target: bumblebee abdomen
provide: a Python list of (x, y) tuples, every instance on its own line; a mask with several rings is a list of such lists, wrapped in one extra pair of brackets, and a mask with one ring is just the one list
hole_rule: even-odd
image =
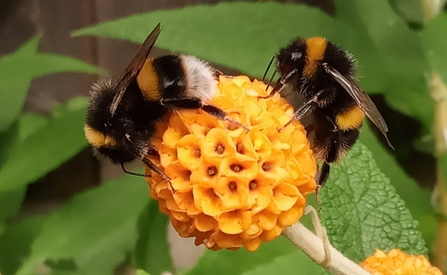
[(181, 57), (176, 55), (167, 55), (151, 59), (147, 59), (137, 78), (138, 85), (144, 97), (148, 101), (157, 101), (163, 98), (176, 98), (184, 92), (186, 88), (185, 74), (182, 62)]
[(335, 118), (335, 122), (338, 128), (343, 131), (358, 129), (361, 125), (364, 119), (365, 115), (361, 109), (357, 106), (353, 106), (353, 107), (337, 114)]
[(215, 69), (206, 62), (199, 59), (193, 56), (183, 55), (181, 57), (182, 61), (182, 65), (184, 69), (185, 73), (186, 86), (185, 96), (190, 97), (196, 97), (201, 99), (205, 101), (209, 101), (214, 97), (216, 93), (217, 73), (216, 69)]
[(341, 131), (345, 131), (352, 130), (360, 128), (365, 117), (364, 113), (357, 104), (347, 92), (340, 88), (333, 89), (334, 98), (327, 107), (321, 109), (321, 111), (331, 118), (337, 127)]
[(312, 148), (317, 158), (321, 159), (328, 163), (332, 163), (341, 159), (346, 151), (347, 151), (354, 145), (358, 138), (359, 134), (359, 127), (344, 130), (340, 128), (340, 125), (336, 122), (338, 129), (334, 132), (333, 124), (328, 117), (330, 117), (328, 110), (317, 109), (314, 113), (315, 122), (313, 128), (315, 137), (312, 141)]
[(156, 71), (154, 67), (153, 59), (151, 58), (146, 60), (141, 70), (136, 79), (139, 88), (145, 100), (150, 101), (156, 101), (160, 99), (161, 95), (158, 82), (158, 77)]

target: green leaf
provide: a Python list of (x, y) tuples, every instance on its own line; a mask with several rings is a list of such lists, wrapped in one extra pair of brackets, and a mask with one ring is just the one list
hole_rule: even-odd
[(393, 8), (396, 13), (403, 19), (410, 22), (418, 23), (422, 23), (425, 21), (424, 18), (424, 12), (422, 2), (424, 1), (418, 0), (390, 0), (389, 2), (390, 4)]
[(47, 124), (48, 120), (49, 119), (36, 114), (30, 113), (24, 113), (20, 116), (19, 121), (19, 140), (21, 141), (25, 140), (28, 136), (32, 135), (35, 131), (41, 128)]
[(427, 243), (431, 243), (434, 239), (436, 228), (436, 223), (431, 206), (431, 191), (427, 189), (422, 189), (415, 180), (407, 175), (402, 168), (398, 165), (396, 161), (384, 148), (382, 144), (378, 141), (376, 136), (372, 133), (370, 127), (366, 127), (364, 126), (361, 131), (360, 140), (373, 154), (374, 159), (379, 169), (387, 176), (399, 195), (405, 202), (412, 215), (419, 223), (419, 229)]
[(7, 226), (5, 231), (0, 237), (0, 269), (3, 275), (9, 275), (16, 274), (17, 269), (18, 269), (30, 252), (31, 245), (35, 238), (39, 233), (46, 217), (42, 216), (34, 215), (23, 220), (15, 224), (9, 225)]
[(83, 129), (86, 110), (86, 101), (85, 99), (82, 107), (67, 109), (64, 114), (51, 119), (42, 127), (36, 130), (21, 142), (14, 142), (13, 147), (9, 149), (8, 154), (5, 158), (0, 174), (0, 192), (14, 189), (22, 187), (38, 179), (75, 155), (88, 145), (84, 135)]
[(85, 97), (73, 97), (68, 103), (62, 104), (57, 104), (53, 106), (52, 111), (51, 113), (53, 117), (57, 117), (62, 116), (68, 111), (74, 111), (85, 108), (88, 104), (88, 99)]
[(434, 19), (428, 22), (423, 30), (419, 34), (419, 35), (424, 47), (424, 50), (429, 59), (432, 71), (439, 73), (444, 83), (447, 83), (447, 62), (444, 60), (447, 60), (447, 47), (446, 49), (447, 41), (446, 33), (447, 29), (447, 13), (442, 13)]
[(320, 214), (323, 223), (327, 230), (331, 243), (347, 257), (358, 262), (373, 254), (376, 249), (388, 251), (393, 248), (398, 248), (412, 254), (427, 254), (427, 249), (420, 233), (417, 229), (417, 223), (412, 217), (404, 202), (398, 195), (388, 179), (379, 169), (373, 159), (372, 153), (363, 145), (357, 144), (348, 153), (341, 165), (332, 167), (330, 178), (320, 193), (323, 207)]
[(148, 188), (144, 178), (125, 175), (118, 179), (112, 180), (96, 188), (75, 196), (70, 202), (50, 215), (43, 226), (41, 232), (36, 238), (32, 246), (30, 255), (16, 275), (30, 275), (37, 265), (45, 261), (56, 263), (68, 263), (70, 260), (74, 262), (79, 274), (112, 274), (117, 265), (124, 261), (129, 251), (133, 249), (138, 237), (138, 219), (149, 199), (147, 190)]
[[(1, 164), (7, 157), (10, 151), (10, 149), (17, 145), (22, 140), (44, 124), (46, 120), (41, 116), (29, 114), (26, 114), (21, 116), (17, 123), (7, 131), (0, 134), (0, 151), (2, 152), (2, 156), (0, 160)], [(1, 192), (0, 193), (0, 235), (4, 228), (3, 224), (7, 218), (17, 213), (20, 209), (26, 193), (26, 186), (19, 186), (18, 188), (14, 188)]]
[(316, 274), (323, 270), (306, 255), (300, 251), (287, 239), (281, 236), (277, 239), (268, 243), (263, 243), (257, 251), (253, 252), (249, 252), (243, 249), (235, 251), (222, 250), (216, 251), (211, 251), (207, 250), (193, 269), (185, 273), (185, 275), (213, 274), (250, 275), (277, 274), (292, 275), (297, 274), (297, 270), (300, 270), (300, 274)]
[(275, 258), (270, 261), (263, 263), (259, 263), (256, 267), (249, 271), (242, 273), (244, 275), (256, 275), (273, 274), (292, 275), (296, 275), (298, 270), (300, 271), (299, 274), (318, 274), (321, 272), (322, 268), (315, 263), (306, 255), (302, 252), (298, 250)]
[(22, 187), (17, 189), (9, 190), (5, 192), (0, 192), (0, 235), (4, 228), (3, 222), (5, 224), (6, 219), (15, 214), (20, 210), (23, 201), (26, 193), (26, 188)]
[(98, 73), (101, 71), (94, 66), (88, 64), (76, 59), (60, 55), (45, 53), (37, 53), (38, 47), (39, 37), (34, 37), (27, 42), (13, 54), (7, 55), (0, 58), (0, 77), (3, 81), (0, 81), (0, 132), (8, 128), (20, 114), (32, 79), (51, 74), (63, 72), (73, 72)]
[(169, 221), (168, 217), (160, 212), (159, 210), (157, 201), (151, 201), (144, 210), (140, 216), (138, 228), (139, 228), (139, 238), (134, 253), (134, 261), (136, 267), (146, 270), (153, 275), (158, 275), (167, 271), (172, 273), (174, 270), (167, 237), (167, 226)]
[(151, 275), (143, 270), (137, 270), (137, 271), (136, 275)]
[(347, 33), (341, 44), (347, 50), (353, 53), (358, 61), (360, 84), (369, 93), (383, 93), (388, 103), (394, 108), (408, 115), (416, 118), (422, 122), (426, 133), (430, 132), (432, 125), (432, 119), (433, 115), (431, 98), (427, 92), (424, 73), (429, 70), (429, 64), (421, 42), (416, 33), (409, 29), (405, 22), (395, 14), (387, 0), (373, 1), (349, 1), (337, 0), (336, 2), (337, 19), (345, 23), (344, 30), (339, 32)]
[(48, 121), (48, 119), (39, 115), (30, 113), (25, 113), (20, 115), (19, 119), (12, 124), (6, 131), (0, 133), (0, 150), (2, 153), (0, 156), (0, 167), (9, 156), (10, 153), (13, 148), (18, 145), (29, 136), (41, 127), (45, 126)]
[[(162, 23), (162, 32), (155, 46), (178, 52), (192, 54), (207, 60), (258, 76), (262, 76), (267, 65), (272, 56), (283, 46), (299, 35), (305, 36), (318, 35), (326, 36), (331, 33), (335, 33), (337, 22), (320, 10), (304, 5), (289, 5), (272, 2), (261, 3), (232, 2), (234, 3), (220, 3), (216, 5), (190, 6), (177, 10), (163, 10), (131, 16), (111, 22), (102, 23), (94, 26), (75, 31), (72, 35), (94, 35), (127, 40), (137, 43), (141, 43), (153, 27), (160, 22)], [(302, 28), (303, 24), (306, 24), (306, 28)]]

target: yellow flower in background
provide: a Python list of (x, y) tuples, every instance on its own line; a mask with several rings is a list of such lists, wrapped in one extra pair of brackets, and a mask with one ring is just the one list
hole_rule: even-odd
[(436, 267), (431, 266), (431, 265), (427, 258), (421, 255), (410, 255), (398, 249), (392, 249), (390, 252), (386, 253), (380, 250), (378, 250), (372, 255), (363, 261), (360, 265), (364, 269), (374, 275), (442, 275), (442, 272)]
[(284, 228), (297, 222), (303, 214), (307, 195), (314, 192), (316, 188), (314, 178), (317, 168), (304, 128), (299, 121), (295, 121), (278, 133), (277, 129), (287, 123), (293, 116), (295, 110), (279, 94), (267, 99), (258, 98), (268, 94), (265, 84), (259, 81), (251, 82), (247, 76), (231, 77), (220, 76), (217, 95), (210, 103), (224, 109), (231, 118), (247, 126), (249, 131), (229, 122), (221, 121), (200, 110), (181, 110), (171, 115), (159, 126), (157, 134), (151, 141), (160, 156), (147, 156), (170, 177), (172, 186), (150, 169), (145, 170), (153, 177), (148, 179), (151, 197), (159, 201), (160, 210), (169, 216), (173, 226), (182, 237), (195, 237), (196, 245), (204, 244), (210, 249), (216, 250), (221, 248), (234, 249), (244, 247), (251, 251), (256, 250), (262, 242), (272, 240), (281, 234)]

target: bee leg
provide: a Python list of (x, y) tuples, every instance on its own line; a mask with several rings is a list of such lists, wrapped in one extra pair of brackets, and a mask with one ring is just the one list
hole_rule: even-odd
[(294, 121), (297, 120), (299, 120), (313, 107), (311, 103), (313, 103), (314, 102), (309, 102), (309, 103), (304, 105), (297, 110), (292, 118), (285, 124), (277, 129), (278, 132), (280, 132), (286, 127)]
[(328, 162), (324, 162), (321, 167), (316, 177), (316, 181), (318, 186), (317, 190), (324, 186), (328, 178), (330, 171), (330, 166)]
[(319, 170), (316, 177), (317, 187), (317, 201), (318, 199), (318, 190), (323, 187), (328, 179), (330, 172), (330, 165), (338, 160), (342, 157), (343, 153), (349, 150), (356, 142), (359, 136), (359, 129), (353, 129), (355, 130), (343, 131), (338, 130), (338, 133), (332, 134), (336, 137), (328, 144), (325, 149), (326, 153), (324, 157), (324, 161)]
[(121, 167), (124, 173), (125, 172), (127, 174), (136, 176), (147, 177), (151, 177), (151, 175), (139, 173), (134, 173), (136, 172), (129, 171), (124, 167), (124, 163), (120, 163)]
[(183, 98), (163, 98), (160, 100), (160, 104), (164, 105), (168, 104), (178, 108), (189, 109), (201, 109), (211, 115), (221, 120), (227, 121), (231, 123), (234, 123), (245, 129), (246, 131), (250, 131), (248, 127), (228, 117), (227, 113), (223, 110), (217, 107), (212, 105), (204, 104), (200, 98), (192, 97), (187, 97)]
[(301, 120), (302, 117), (306, 114), (316, 105), (318, 101), (318, 97), (325, 91), (323, 90), (321, 90), (310, 99), (303, 104), (295, 113), (293, 118), (288, 122), (284, 125), (279, 128), (278, 127), (278, 132), (282, 131), (282, 130), (295, 120)]
[(331, 123), (333, 127), (332, 132), (334, 132), (334, 133), (338, 131), (339, 131), (339, 129), (337, 125), (333, 119), (331, 117), (327, 116), (326, 115), (326, 119)]
[(160, 102), (161, 105), (171, 105), (174, 107), (186, 109), (196, 109), (200, 108), (204, 105), (203, 104), (201, 99), (196, 97), (185, 97), (181, 98), (161, 98), (159, 102)]
[[(278, 81), (270, 92), (267, 96), (258, 96), (259, 99), (266, 99), (270, 98), (275, 95), (275, 94), (281, 90), (284, 85), (284, 84), (279, 81)], [(266, 87), (266, 89), (268, 89), (270, 82)]]
[(143, 158), (142, 160), (144, 164), (150, 168), (152, 170), (159, 175), (170, 185), (172, 190), (175, 191), (173, 188), (171, 181), (171, 179), (162, 171), (151, 161), (149, 159)]
[(251, 130), (246, 126), (239, 122), (228, 117), (227, 113), (221, 109), (215, 106), (211, 105), (204, 105), (200, 108), (209, 114), (221, 120), (236, 124), (241, 127), (247, 131)]
[(319, 206), (318, 212), (319, 211), (320, 211), (322, 207), (321, 202), (320, 204), (319, 193), (320, 189), (323, 187), (328, 178), (330, 171), (330, 167), (329, 163), (325, 162), (324, 162), (320, 168), (316, 176), (316, 181), (317, 185), (316, 192), (316, 201), (318, 202)]
[[(291, 79), (298, 71), (297, 69), (294, 69), (285, 76), (280, 79), (273, 88), (269, 95), (265, 96), (260, 96), (257, 98), (262, 98), (264, 99), (272, 97), (276, 92), (280, 92), (284, 85), (290, 81)], [(270, 82), (269, 83), (270, 85)]]

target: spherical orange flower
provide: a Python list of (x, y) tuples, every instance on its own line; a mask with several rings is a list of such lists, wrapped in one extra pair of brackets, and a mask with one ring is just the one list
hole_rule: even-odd
[(378, 250), (372, 255), (363, 261), (360, 265), (364, 269), (374, 275), (442, 275), (442, 272), (436, 267), (431, 266), (430, 262), (425, 257), (421, 255), (416, 256), (407, 254), (399, 249), (393, 249), (388, 253)]
[(247, 76), (231, 77), (220, 76), (217, 94), (210, 103), (227, 112), (232, 119), (248, 127), (249, 131), (234, 123), (219, 120), (201, 110), (181, 110), (172, 114), (160, 125), (157, 133), (151, 142), (160, 156), (148, 156), (171, 180), (171, 185), (149, 169), (145, 170), (153, 177), (148, 179), (151, 197), (159, 201), (160, 210), (169, 216), (173, 226), (182, 237), (196, 237), (196, 245), (204, 244), (211, 249), (246, 247), (250, 251), (256, 250), (262, 241), (270, 241), (282, 233), (284, 227), (294, 224), (302, 216), (306, 201), (306, 195), (315, 191), (316, 185), (314, 178), (317, 166), (308, 142), (304, 128), (297, 120), (278, 132), (278, 129), (293, 118), (294, 110), (279, 94), (267, 99), (258, 98), (268, 94), (265, 84), (259, 81), (251, 82)]

